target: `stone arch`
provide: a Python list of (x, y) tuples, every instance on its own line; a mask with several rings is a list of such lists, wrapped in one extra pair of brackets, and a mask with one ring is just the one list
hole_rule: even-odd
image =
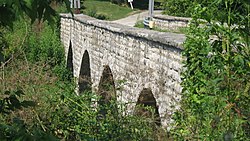
[(73, 76), (73, 55), (72, 44), (70, 40), (67, 56), (67, 59), (66, 64), (67, 62), (66, 66), (68, 70), (69, 70), (71, 74), (70, 74), (72, 78)]
[(79, 79), (78, 81), (79, 91), (80, 94), (85, 91), (91, 91), (91, 78), (90, 65), (89, 54), (87, 50), (85, 50), (85, 51), (82, 58), (80, 70)]
[(115, 85), (112, 72), (109, 66), (107, 65), (105, 65), (104, 68), (99, 84), (98, 89), (98, 94), (100, 97), (98, 103), (100, 107), (100, 114), (105, 115), (109, 109), (110, 109), (113, 114), (117, 112), (117, 107), (115, 103), (116, 101), (116, 96)]
[(138, 116), (139, 115), (146, 117), (151, 117), (152, 115), (153, 114), (149, 111), (148, 111), (146, 107), (151, 107), (154, 111), (153, 110), (154, 114), (155, 124), (159, 126), (161, 125), (161, 121), (160, 119), (158, 107), (156, 101), (152, 92), (151, 89), (147, 88), (142, 88), (144, 89), (140, 92), (138, 100), (137, 100), (135, 112)]

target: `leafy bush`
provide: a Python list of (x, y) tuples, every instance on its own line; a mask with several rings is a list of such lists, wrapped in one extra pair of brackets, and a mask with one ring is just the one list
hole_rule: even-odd
[(49, 65), (53, 72), (61, 79), (66, 81), (72, 79), (71, 75), (69, 70), (65, 69), (65, 64), (64, 48), (59, 38), (59, 34), (58, 33), (59, 29), (55, 28), (53, 29), (45, 23), (43, 24), (37, 24), (42, 27), (39, 29), (35, 28), (32, 30), (37, 32), (31, 32), (30, 31), (28, 40), (26, 41), (26, 45), (27, 47), (25, 49), (27, 60), (33, 63), (39, 62), (43, 62), (44, 64)]
[(63, 63), (64, 59), (64, 52), (63, 47), (58, 36), (57, 29), (53, 30), (48, 26), (45, 24), (46, 25), (41, 25), (45, 27), (44, 28), (40, 33), (35, 33), (37, 32), (30, 33), (29, 39), (27, 42), (26, 52), (27, 54), (27, 59), (32, 62), (44, 61), (46, 63), (53, 67), (56, 65)]
[(192, 13), (190, 13), (193, 8), (194, 8), (193, 6), (193, 2), (190, 2), (190, 0), (165, 0), (163, 4), (164, 10), (164, 14), (175, 16), (188, 17), (192, 16), (190, 14)]
[[(214, 19), (214, 21), (217, 17), (219, 21), (220, 20), (227, 18), (227, 13), (222, 9), (225, 7), (225, 3), (221, 2), (217, 0), (216, 1), (212, 0), (205, 0), (207, 1), (201, 0), (190, 1), (188, 0), (164, 0), (163, 5), (164, 10), (164, 14), (175, 16), (187, 17), (191, 17), (194, 10), (194, 9), (198, 8), (195, 6), (198, 5), (206, 10), (206, 12), (203, 12), (202, 18), (210, 19)], [(242, 1), (234, 0), (232, 0), (230, 5), (232, 9), (237, 9), (238, 14), (243, 14), (247, 15), (246, 10), (244, 10), (245, 7), (243, 3), (242, 5)], [(217, 7), (213, 6), (216, 5)]]
[[(7, 115), (0, 114), (0, 126), (1, 140), (60, 140), (153, 140), (157, 137), (153, 134), (155, 129), (151, 126), (155, 123), (147, 120), (149, 118), (131, 115), (122, 115), (126, 109), (121, 109), (120, 113), (111, 114), (112, 108), (108, 105), (103, 105), (107, 111), (105, 118), (100, 112), (102, 106), (96, 104), (99, 98), (94, 93), (85, 93), (79, 96), (75, 95), (75, 83), (66, 80), (71, 79), (65, 66), (64, 55), (64, 51), (58, 36), (57, 29), (52, 30), (47, 24), (38, 24), (38, 28), (32, 29), (33, 32), (26, 30), (25, 24), (19, 24), (16, 28), (22, 29), (21, 34), (12, 32), (13, 37), (18, 37), (28, 33), (28, 37), (24, 39), (25, 43), (19, 46), (17, 52), (13, 51), (13, 59), (4, 67), (0, 72), (4, 76), (1, 80), (0, 91), (0, 103), (3, 104), (2, 100), (6, 101), (2, 93), (8, 91), (16, 93), (15, 89), (22, 88), (22, 97), (14, 97), (14, 101), (20, 102), (22, 104), (12, 103), (20, 108), (12, 111)], [(33, 107), (22, 107), (26, 100), (32, 101), (37, 104)], [(14, 43), (14, 38), (8, 40)], [(21, 54), (20, 56), (14, 56), (14, 54)], [(119, 107), (125, 107), (124, 104)], [(13, 101), (13, 96), (12, 99), (7, 101)], [(118, 104), (114, 102), (110, 104)], [(6, 106), (1, 106), (1, 108)]]
[(5, 141), (10, 140), (55, 140), (57, 139), (53, 136), (43, 131), (38, 128), (33, 128), (27, 127), (27, 126), (24, 121), (18, 117), (14, 116), (11, 120), (11, 113), (16, 112), (14, 111), (18, 110), (32, 106), (35, 106), (35, 103), (32, 101), (27, 101), (25, 100), (21, 101), (20, 98), (24, 95), (23, 91), (19, 89), (20, 90), (12, 91), (6, 91), (5, 90), (4, 95), (1, 95), (0, 100), (0, 135), (1, 133), (0, 139)]
[[(8, 28), (1, 28), (0, 33), (1, 35), (2, 33), (0, 40), (1, 44), (1, 54), (2, 54), (5, 61), (6, 61), (17, 52), (20, 51), (24, 44), (28, 36), (29, 31), (27, 22), (23, 20), (19, 20), (18, 22), (14, 22), (12, 26), (12, 29)], [(15, 31), (15, 34), (12, 33)]]
[(111, 0), (112, 3), (116, 4), (121, 5), (126, 3), (126, 0)]
[[(79, 96), (74, 93), (75, 89), (74, 84), (61, 81), (58, 79), (49, 71), (44, 72), (43, 68), (47, 67), (40, 64), (30, 64), (29, 66), (25, 65), (25, 62), (21, 63), (20, 61), (15, 60), (15, 64), (9, 64), (5, 71), (7, 71), (5, 80), (7, 83), (6, 89), (15, 89), (17, 86), (22, 88), (23, 99), (30, 99), (36, 103), (35, 107), (29, 108), (21, 108), (12, 112), (11, 115), (7, 115), (1, 122), (4, 125), (8, 125), (8, 128), (2, 127), (4, 134), (3, 139), (13, 139), (20, 138), (25, 140), (28, 139), (35, 139), (40, 140), (54, 138), (52, 139), (75, 140), (150, 140), (154, 140), (155, 136), (152, 127), (154, 123), (147, 118), (133, 115), (123, 115), (125, 109), (121, 109), (120, 113), (113, 114), (110, 105), (103, 105), (107, 111), (105, 118), (100, 114), (100, 110), (104, 108), (99, 106), (101, 105), (96, 106), (99, 97), (92, 93), (85, 93)], [(18, 120), (14, 120), (11, 123), (12, 117), (18, 118)], [(127, 107), (124, 105), (120, 105), (120, 107)], [(111, 102), (111, 104), (116, 104), (115, 102)], [(9, 128), (14, 129), (16, 130), (9, 130)]]
[(113, 114), (110, 113), (114, 109), (106, 108), (109, 109), (107, 113), (104, 118), (100, 113), (100, 107), (93, 107), (96, 101), (89, 101), (90, 97), (93, 99), (96, 99), (96, 95), (90, 93), (88, 94), (84, 94), (79, 96), (73, 95), (62, 95), (60, 101), (61, 101), (59, 105), (57, 110), (53, 113), (52, 117), (46, 119), (50, 119), (53, 127), (52, 129), (57, 131), (56, 133), (61, 136), (67, 140), (115, 140), (113, 141), (120, 140), (142, 140), (140, 139), (149, 140), (153, 140), (153, 136), (154, 137), (152, 128), (147, 120), (136, 116), (131, 115)]
[(108, 20), (109, 19), (107, 15), (97, 13), (97, 11), (94, 7), (93, 9), (87, 10), (86, 14), (89, 16), (102, 20)]
[[(238, 1), (227, 0), (223, 1), (218, 1), (209, 7), (203, 7), (199, 4), (195, 6), (192, 16), (193, 20), (190, 25), (188, 32), (187, 39), (184, 45), (184, 50), (183, 55), (186, 59), (184, 63), (186, 68), (182, 75), (183, 79), (182, 85), (183, 87), (182, 108), (177, 112), (175, 114), (174, 118), (176, 122), (172, 131), (173, 134), (176, 140), (223, 140), (227, 141), (236, 140), (249, 140), (250, 136), (250, 114), (249, 116), (250, 111), (249, 107), (250, 99), (249, 82), (250, 84), (250, 66), (249, 64), (250, 60), (249, 56), (250, 42), (249, 38), (250, 30), (249, 18), (250, 4), (245, 1)], [(209, 16), (214, 13), (206, 10), (211, 7), (220, 11), (217, 15)], [(245, 11), (240, 8), (233, 8), (236, 4), (244, 7)], [(200, 24), (200, 19), (206, 19), (207, 24)]]

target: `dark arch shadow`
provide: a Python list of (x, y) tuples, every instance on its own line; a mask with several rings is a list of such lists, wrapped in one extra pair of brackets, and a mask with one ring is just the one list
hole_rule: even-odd
[(70, 73), (70, 78), (69, 78), (70, 80), (73, 76), (73, 55), (72, 44), (70, 40), (69, 49), (68, 50), (67, 63), (66, 61), (67, 65), (66, 63), (67, 66), (66, 66)]
[(80, 94), (84, 92), (85, 91), (89, 91), (87, 92), (91, 91), (91, 79), (90, 66), (89, 55), (88, 51), (85, 51), (83, 55), (81, 65), (79, 79), (78, 83), (79, 87), (79, 92)]
[(99, 113), (103, 116), (105, 116), (108, 110), (110, 110), (112, 114), (116, 114), (117, 113), (116, 96), (115, 86), (112, 73), (110, 67), (107, 65), (105, 65), (104, 68), (99, 84), (98, 89), (98, 93), (100, 97), (99, 102), (98, 100), (98, 104), (100, 107), (100, 111)]
[(136, 104), (136, 110), (135, 108), (136, 112), (135, 110), (136, 115), (139, 115), (144, 117), (151, 118), (152, 116), (151, 110), (150, 112), (146, 107), (151, 107), (154, 113), (154, 120), (155, 124), (159, 126), (161, 125), (159, 113), (158, 108), (156, 104), (156, 101), (151, 90), (148, 88), (144, 88), (141, 92), (139, 96), (138, 100)]

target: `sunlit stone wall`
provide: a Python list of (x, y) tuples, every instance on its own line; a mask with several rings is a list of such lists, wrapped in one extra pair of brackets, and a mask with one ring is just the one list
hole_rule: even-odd
[(163, 15), (158, 15), (153, 17), (153, 21), (155, 22), (155, 26), (158, 28), (167, 30), (171, 30), (175, 31), (181, 28), (184, 28), (188, 26), (189, 22), (190, 20), (191, 22), (191, 18), (178, 17)]
[(135, 28), (117, 24), (107, 21), (102, 21), (83, 15), (77, 15), (73, 17), (68, 14), (61, 14), (61, 40), (65, 48), (66, 56), (67, 58), (70, 42), (72, 43), (73, 57), (73, 68), (75, 78), (79, 77), (83, 54), (86, 50), (89, 55), (89, 62), (91, 74), (92, 90), (97, 91), (99, 83), (104, 68), (107, 64), (111, 70), (116, 88), (117, 100), (120, 102), (130, 103), (128, 112), (133, 112), (134, 107), (141, 91), (145, 88), (150, 88), (155, 98), (161, 120), (162, 126), (167, 126), (171, 121), (170, 117), (174, 111), (179, 107), (178, 104), (181, 98), (181, 91), (182, 89), (180, 85), (181, 80), (180, 75), (182, 68), (182, 59), (181, 54), (182, 48), (182, 44), (185, 39), (184, 35), (179, 34), (158, 32), (144, 29)]

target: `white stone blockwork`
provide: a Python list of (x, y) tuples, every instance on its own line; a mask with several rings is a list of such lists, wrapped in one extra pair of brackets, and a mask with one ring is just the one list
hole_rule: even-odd
[(178, 102), (181, 96), (180, 75), (182, 67), (181, 61), (182, 61), (181, 53), (182, 49), (182, 44), (185, 39), (185, 35), (170, 33), (164, 33), (143, 29), (128, 27), (106, 21), (102, 21), (83, 15), (77, 15), (73, 17), (68, 14), (61, 14), (61, 40), (65, 48), (66, 59), (67, 58), (70, 42), (71, 42), (73, 54), (73, 69), (74, 75), (77, 79), (79, 77), (82, 59), (84, 52), (87, 51), (89, 55), (90, 70), (92, 86), (92, 90), (98, 90), (99, 83), (105, 64), (110, 67), (116, 87), (121, 86), (120, 81), (123, 80), (122, 89), (117, 90), (117, 100), (122, 100), (122, 102), (131, 102), (130, 106), (132, 111), (141, 91), (145, 88), (150, 88), (155, 98), (161, 120), (162, 126), (167, 126), (171, 120), (170, 114), (178, 107)]

